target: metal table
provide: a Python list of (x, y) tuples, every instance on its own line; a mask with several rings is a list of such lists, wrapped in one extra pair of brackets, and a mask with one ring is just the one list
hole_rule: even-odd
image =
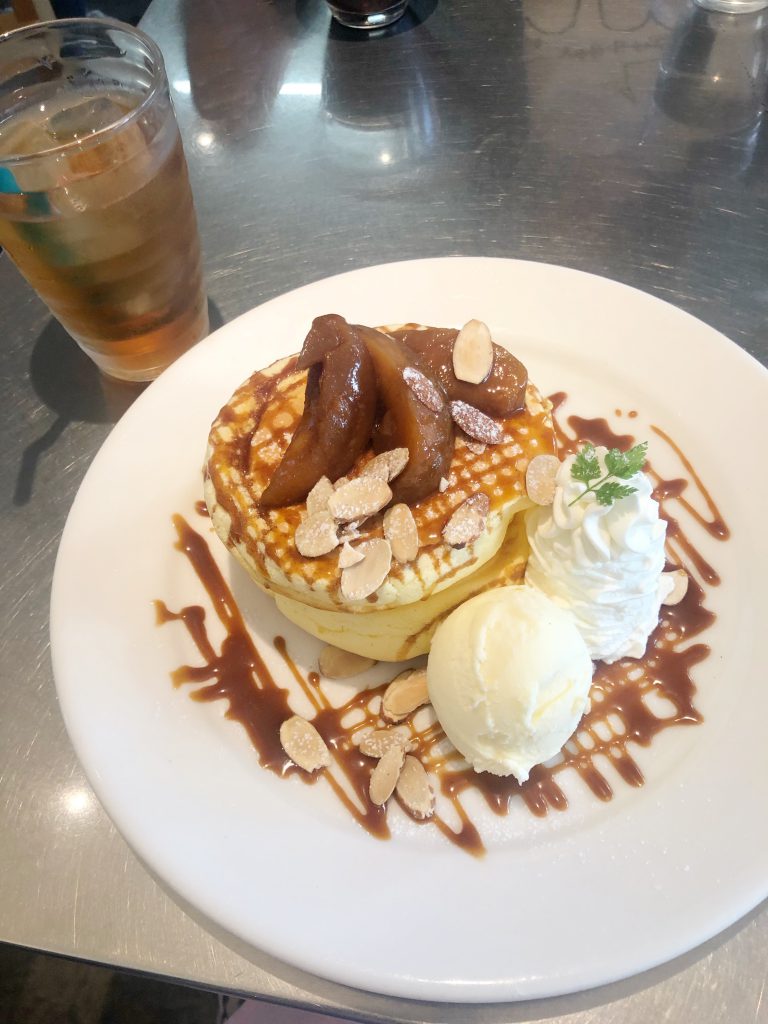
[[(215, 325), (295, 286), (347, 269), (396, 259), (449, 254), (511, 256), (553, 262), (613, 277), (675, 303), (718, 328), (764, 362), (768, 357), (764, 327), (768, 297), (768, 133), (762, 124), (765, 77), (765, 15), (708, 15), (676, 0), (414, 0), (411, 13), (391, 32), (365, 38), (333, 27), (322, 0), (155, 0), (143, 22), (166, 56), (197, 198)], [(0, 940), (369, 1021), (509, 1022), (514, 1021), (768, 1021), (763, 999), (768, 917), (761, 909), (691, 955), (628, 981), (568, 998), (507, 1006), (451, 1007), (391, 1000), (331, 985), (245, 947), (170, 894), (132, 854), (95, 801), (72, 752), (58, 712), (48, 655), (48, 593), (57, 542), (76, 489), (100, 443), (134, 396), (129, 388), (103, 383), (8, 263), (0, 257), (0, 322), (3, 326), (2, 369), (3, 589), (0, 765)]]

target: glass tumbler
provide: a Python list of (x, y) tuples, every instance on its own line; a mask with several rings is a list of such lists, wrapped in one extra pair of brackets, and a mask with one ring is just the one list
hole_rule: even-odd
[(405, 12), (408, 6), (409, 0), (327, 0), (329, 6), (333, 15), (339, 23), (349, 28), (369, 30), (383, 28), (397, 21)]
[(753, 13), (764, 9), (768, 7), (768, 0), (695, 0), (698, 6), (711, 11), (730, 14), (742, 14)]
[(0, 244), (62, 325), (105, 374), (125, 380), (144, 381), (152, 379), (208, 332), (207, 302), (203, 286), (198, 231), (184, 155), (160, 51), (146, 34), (110, 19), (68, 19), (22, 28), (0, 36)]

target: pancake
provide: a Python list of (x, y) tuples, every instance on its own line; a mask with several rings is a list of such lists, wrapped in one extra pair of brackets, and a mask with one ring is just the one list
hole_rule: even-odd
[[(377, 590), (362, 600), (350, 601), (341, 593), (338, 549), (312, 559), (300, 555), (293, 538), (306, 513), (305, 502), (277, 508), (266, 508), (259, 501), (289, 444), (302, 415), (307, 372), (297, 370), (295, 355), (254, 374), (230, 398), (211, 427), (204, 471), (205, 497), (215, 532), (258, 585), (273, 596), (286, 616), (309, 632), (340, 647), (384, 660), (397, 660), (426, 652), (433, 629), (451, 609), (480, 589), (522, 580), (527, 554), (520, 514), (532, 505), (525, 492), (525, 468), (532, 457), (555, 451), (550, 404), (529, 381), (523, 409), (506, 419), (498, 420), (503, 432), (502, 443), (480, 448), (460, 433), (456, 440), (445, 487), (410, 506), (420, 536), (418, 557), (404, 565), (393, 560), (387, 577)], [(462, 547), (451, 546), (443, 540), (443, 528), (459, 506), (476, 493), (488, 496), (489, 510), (483, 533)], [(370, 517), (357, 528), (353, 544), (383, 536), (382, 513)], [(368, 449), (358, 460), (346, 478), (356, 478), (374, 454)]]

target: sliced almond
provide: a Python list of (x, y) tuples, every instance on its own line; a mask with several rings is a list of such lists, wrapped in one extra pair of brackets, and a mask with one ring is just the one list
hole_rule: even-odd
[(492, 369), (494, 356), (491, 335), (486, 323), (474, 319), (467, 322), (457, 335), (454, 343), (452, 357), (454, 373), (458, 380), (474, 384), (480, 384), (487, 378)]
[(543, 454), (533, 457), (526, 468), (526, 490), (529, 498), (536, 504), (542, 506), (552, 505), (556, 487), (555, 479), (560, 467), (560, 460), (553, 454)]
[(363, 560), (356, 564), (343, 570), (341, 576), (341, 594), (347, 601), (358, 601), (364, 599), (375, 592), (384, 581), (390, 570), (392, 554), (388, 540), (376, 538), (362, 543), (355, 549), (363, 554)]
[(393, 744), (383, 755), (378, 762), (371, 775), (369, 786), (369, 795), (372, 802), (377, 805), (384, 805), (394, 792), (406, 756), (404, 747), (398, 744)]
[(439, 486), (438, 488), (440, 493), (444, 493), (448, 489), (449, 485), (449, 481), (445, 478), (441, 477), (439, 482)]
[(409, 459), (409, 450), (405, 448), (397, 448), (379, 454), (369, 461), (362, 470), (362, 475), (370, 475), (389, 482), (401, 473), (405, 468)]
[(328, 509), (335, 519), (344, 522), (361, 519), (380, 511), (392, 499), (392, 493), (386, 481), (368, 475), (351, 480), (335, 491), (328, 500)]
[(673, 588), (669, 595), (661, 602), (666, 606), (673, 606), (679, 604), (683, 599), (687, 592), (689, 584), (689, 578), (687, 572), (683, 569), (677, 569), (665, 574), (664, 572), (663, 577), (672, 579), (673, 583)]
[(306, 503), (307, 513), (311, 516), (318, 513), (327, 511), (328, 500), (333, 492), (333, 485), (327, 477), (323, 475), (316, 483), (307, 496)]
[(344, 486), (349, 482), (349, 477), (343, 476), (336, 480), (333, 484), (333, 489), (337, 490)]
[(376, 664), (376, 660), (358, 654), (343, 650), (332, 645), (327, 645), (321, 650), (318, 660), (318, 664), (320, 671), (326, 678), (333, 679), (349, 678), (368, 670)]
[(383, 530), (385, 538), (389, 541), (393, 556), (399, 563), (407, 563), (413, 561), (417, 556), (419, 548), (418, 529), (412, 513), (408, 505), (400, 503), (388, 509), (383, 518)]
[(426, 771), (420, 761), (412, 756), (406, 756), (396, 786), (397, 795), (411, 815), (420, 820), (431, 817), (434, 812), (435, 802)]
[(456, 509), (444, 527), (442, 533), (444, 541), (453, 547), (462, 547), (478, 538), (485, 531), (490, 506), (490, 502), (487, 495), (481, 493), (473, 495), (460, 505)]
[(331, 763), (330, 753), (323, 739), (311, 723), (299, 716), (295, 715), (282, 723), (279, 730), (280, 742), (284, 751), (293, 762), (301, 768), (310, 773), (327, 766)]
[(297, 528), (295, 534), (295, 540), (296, 548), (303, 557), (318, 557), (328, 553), (338, 546), (339, 540), (335, 521), (329, 512), (323, 511), (306, 517)]
[(343, 543), (338, 555), (338, 567), (343, 570), (362, 561), (364, 556), (361, 552), (356, 549), (351, 547), (350, 542), (342, 537)]
[(385, 691), (382, 699), (381, 714), (386, 721), (394, 723), (400, 722), (422, 705), (429, 703), (426, 668), (408, 669), (395, 677)]
[(412, 367), (406, 367), (403, 371), (403, 378), (418, 400), (428, 408), (435, 412), (439, 412), (444, 406), (444, 396), (434, 383), (418, 370)]
[(394, 745), (399, 745), (407, 751), (413, 746), (410, 736), (410, 732), (406, 726), (384, 729), (376, 729), (364, 736), (359, 745), (360, 752), (369, 757), (380, 758)]
[(504, 434), (500, 425), (493, 419), (467, 403), (459, 400), (453, 400), (450, 405), (452, 418), (457, 425), (472, 438), (486, 444), (498, 444), (502, 442)]
[(480, 442), (474, 441), (467, 437), (465, 440), (466, 447), (475, 455), (482, 455), (486, 450), (486, 445)]
[[(339, 534), (340, 541), (343, 545), (347, 545), (360, 538), (361, 534), (358, 529), (359, 523), (354, 522), (349, 524), (344, 524)], [(354, 564), (362, 559), (358, 557), (350, 564)], [(341, 566), (343, 569), (345, 566)]]

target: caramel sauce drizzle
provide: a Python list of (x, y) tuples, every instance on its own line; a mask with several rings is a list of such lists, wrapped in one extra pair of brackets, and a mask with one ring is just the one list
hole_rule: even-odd
[[(171, 677), (174, 685), (201, 684), (190, 693), (192, 699), (203, 702), (227, 700), (226, 717), (240, 723), (245, 729), (263, 767), (282, 777), (296, 775), (306, 784), (314, 784), (321, 776), (308, 774), (295, 766), (283, 751), (279, 738), (280, 725), (294, 713), (289, 702), (290, 690), (279, 685), (270, 672), (253, 641), (230, 590), (212, 556), (207, 541), (191, 527), (181, 515), (174, 515), (173, 522), (177, 535), (176, 548), (186, 556), (207, 593), (214, 611), (227, 633), (218, 653), (211, 643), (206, 628), (206, 609), (194, 604), (174, 613), (161, 601), (155, 602), (157, 624), (181, 620), (193, 640), (204, 663), (200, 666), (184, 665), (173, 671)], [(333, 709), (318, 686), (312, 686), (287, 655), (284, 638), (276, 637), (274, 642), (296, 682), (315, 710), (312, 720), (327, 744), (346, 786), (333, 772), (323, 772), (324, 777), (353, 818), (377, 838), (386, 838), (390, 835), (384, 810), (368, 801), (367, 790), (371, 761), (352, 748), (351, 737), (342, 720), (357, 706), (364, 707), (373, 697), (365, 691), (343, 707)]]
[[(612, 665), (597, 663), (591, 693), (592, 706), (555, 761), (534, 768), (527, 783), (472, 771), (450, 745), (429, 707), (419, 710), (408, 724), (420, 758), (435, 780), (441, 797), (440, 812), (421, 824), (437, 828), (446, 839), (477, 856), (485, 850), (480, 834), (463, 804), (465, 794), (479, 792), (490, 811), (503, 817), (518, 797), (537, 818), (569, 807), (559, 776), (568, 768), (578, 773), (598, 800), (609, 801), (615, 792), (604, 765), (606, 758), (619, 778), (632, 787), (642, 787), (644, 778), (629, 745), (648, 747), (659, 733), (671, 727), (696, 725), (703, 720), (694, 703), (696, 688), (690, 672), (711, 653), (706, 643), (690, 643), (710, 626), (716, 616), (705, 607), (705, 587), (691, 576), (687, 595), (678, 606), (664, 608), (643, 659), (625, 659)], [(273, 639), (290, 679), (314, 709), (310, 719), (331, 750), (333, 767), (311, 776), (295, 767), (279, 745), (279, 726), (293, 714), (289, 690), (276, 682), (259, 653), (205, 539), (176, 514), (177, 547), (189, 560), (227, 634), (218, 653), (208, 638), (205, 608), (193, 604), (173, 613), (162, 601), (155, 602), (158, 624), (181, 620), (203, 660), (202, 666), (183, 665), (172, 673), (173, 685), (196, 684), (191, 698), (200, 701), (228, 700), (226, 716), (244, 726), (262, 766), (280, 776), (296, 775), (310, 785), (323, 778), (356, 821), (378, 839), (390, 837), (385, 809), (372, 804), (367, 792), (374, 761), (360, 753), (356, 744), (367, 729), (384, 725), (379, 717), (380, 700), (387, 684), (358, 692), (340, 706), (333, 706), (316, 671), (306, 674), (292, 660), (283, 637)], [(649, 466), (662, 516), (670, 523), (668, 552), (671, 566), (686, 562), (695, 566), (705, 586), (715, 585), (720, 580), (668, 509), (676, 501), (692, 519), (720, 541), (730, 536), (726, 524), (691, 463), (663, 430), (652, 428), (677, 456), (689, 477), (664, 479)], [(554, 419), (560, 455), (572, 453), (584, 442), (627, 448), (635, 443), (634, 436), (615, 433), (604, 418), (586, 419), (573, 415)], [(710, 513), (707, 520), (682, 494), (692, 482)], [(563, 408), (567, 395), (559, 393), (550, 397), (556, 412)], [(448, 821), (441, 810), (450, 810)]]

